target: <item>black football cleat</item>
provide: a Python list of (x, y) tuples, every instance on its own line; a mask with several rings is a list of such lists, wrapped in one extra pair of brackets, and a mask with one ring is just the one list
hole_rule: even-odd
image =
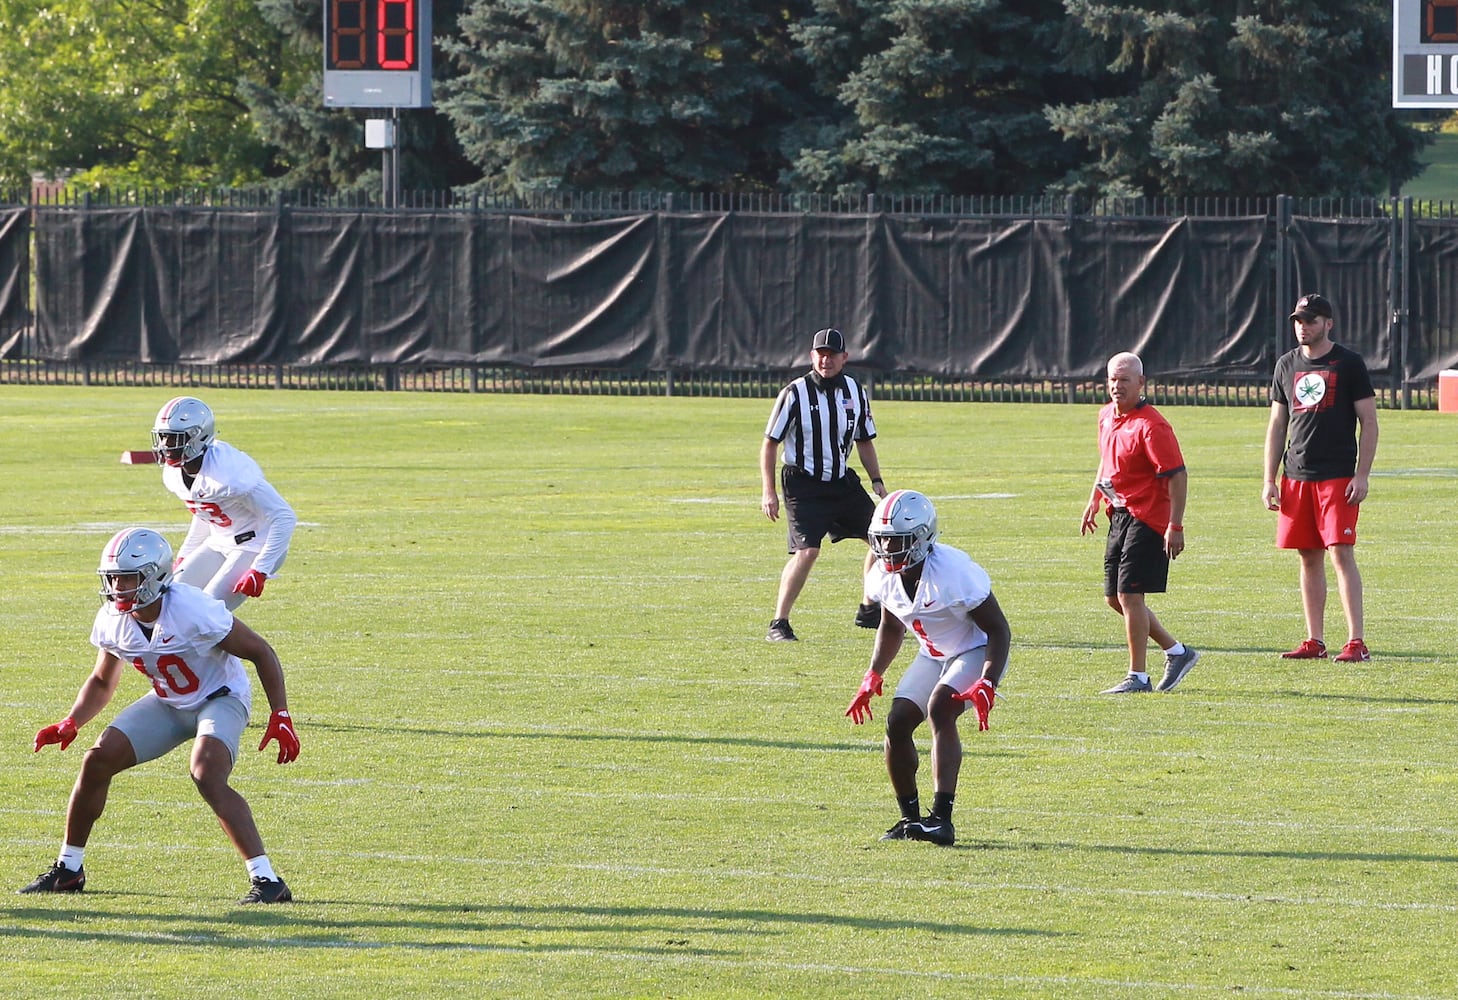
[(897, 823), (879, 838), (883, 841), (904, 840), (912, 839), (909, 830), (909, 826), (919, 821), (910, 820), (904, 817), (895, 822)]
[(916, 823), (908, 824), (908, 835), (910, 839), (929, 842), (943, 846), (952, 846), (955, 842), (954, 828), (950, 819), (930, 815)]
[(287, 902), (292, 901), (292, 894), (285, 882), (281, 879), (269, 880), (262, 877), (254, 877), (251, 881), (251, 887), (247, 894), (239, 900), (239, 904), (267, 904)]
[(83, 891), (86, 880), (84, 868), (74, 871), (66, 868), (58, 860), (49, 869), (38, 876), (25, 887), (17, 890), (17, 894), (46, 893), (74, 893)]

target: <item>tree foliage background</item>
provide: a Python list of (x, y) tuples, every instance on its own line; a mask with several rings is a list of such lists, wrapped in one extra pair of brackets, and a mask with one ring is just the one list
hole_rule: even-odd
[(1391, 109), (1391, 4), (1360, 0), (1174, 0), (1170, 2), (1113, 4), (1067, 0), (1061, 52), (1067, 62), (1097, 76), (1099, 92), (1083, 100), (1050, 106), (1047, 118), (1059, 133), (1083, 146), (1090, 156), (1063, 180), (1064, 187), (1109, 194), (1230, 195), (1277, 192), (1301, 195), (1380, 194), (1411, 176), (1425, 137), (1413, 128), (1416, 115)]
[[(1077, 0), (435, 0), (435, 108), (401, 111), (403, 186), (516, 194), (564, 190), (788, 191), (862, 193), (1367, 196), (1385, 194), (1418, 172), (1428, 114), (1390, 108), (1390, 0), (1133, 0), (1117, 4)], [(382, 111), (322, 107), (322, 0), (0, 0), (0, 183), (19, 188), (36, 176), (66, 178), (75, 188), (212, 186), (347, 189), (379, 187), (380, 153), (363, 149), (363, 121)]]

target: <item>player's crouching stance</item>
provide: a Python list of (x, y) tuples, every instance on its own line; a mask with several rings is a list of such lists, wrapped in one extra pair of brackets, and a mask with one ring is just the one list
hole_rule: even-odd
[(109, 703), (128, 664), (146, 675), (154, 689), (116, 715), (85, 755), (67, 807), (64, 845), (54, 865), (18, 892), (80, 892), (87, 882), (82, 859), (92, 828), (104, 810), (112, 778), (128, 768), (160, 757), (192, 738), (191, 779), (246, 863), (252, 887), (240, 903), (289, 902), (291, 891), (271, 866), (246, 800), (228, 784), (251, 703), (250, 681), (239, 658), (252, 661), (273, 712), (259, 750), (276, 739), (280, 765), (296, 759), (301, 748), (287, 709), (283, 671), (273, 647), (217, 601), (192, 586), (170, 583), (173, 554), (169, 543), (155, 531), (132, 527), (117, 533), (104, 547), (99, 566), (103, 606), (97, 613), (90, 639), (100, 652), (94, 669), (80, 689), (68, 716), (36, 733), (34, 750), (55, 742), (65, 751), (80, 729)]
[[(936, 542), (938, 530), (935, 508), (923, 494), (902, 490), (887, 495), (878, 503), (871, 522), (869, 541), (877, 559), (866, 575), (867, 599), (879, 601), (883, 610), (868, 671), (845, 714), (858, 724), (871, 717), (870, 698), (882, 693), (882, 676), (897, 656), (908, 628), (914, 632), (921, 648), (896, 687), (886, 723), (885, 761), (902, 816), (882, 840), (923, 840), (946, 846), (955, 844), (952, 809), (963, 755), (957, 724), (969, 701), (976, 711), (980, 730), (985, 730), (1010, 649), (1010, 627), (992, 591), (988, 574), (963, 551)], [(924, 719), (930, 719), (932, 734), (931, 758), (935, 796), (929, 815), (921, 816), (916, 776), (920, 759), (912, 735)]]
[(161, 467), (164, 486), (181, 500), (192, 515), (188, 531), (178, 551), (173, 569), (178, 582), (192, 584), (236, 611), (246, 598), (261, 597), (266, 581), (277, 575), (285, 560), (297, 520), (295, 512), (265, 478), (259, 465), (249, 456), (216, 437), (214, 417), (209, 407), (196, 397), (184, 396), (167, 401), (155, 417), (152, 433), (154, 454)]

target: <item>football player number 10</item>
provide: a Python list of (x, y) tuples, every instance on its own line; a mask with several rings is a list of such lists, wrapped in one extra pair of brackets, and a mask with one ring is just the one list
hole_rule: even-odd
[(200, 680), (181, 657), (168, 654), (158, 658), (157, 665), (158, 676), (152, 676), (146, 669), (143, 659), (138, 657), (132, 661), (134, 667), (148, 677), (158, 697), (167, 700), (173, 694), (189, 694), (196, 691), (200, 684)]
[[(339, 70), (359, 70), (370, 69), (408, 71), (416, 68), (417, 0), (333, 0), (327, 5), (330, 19), (330, 67)], [(370, 43), (372, 38), (375, 44), (372, 54)]]

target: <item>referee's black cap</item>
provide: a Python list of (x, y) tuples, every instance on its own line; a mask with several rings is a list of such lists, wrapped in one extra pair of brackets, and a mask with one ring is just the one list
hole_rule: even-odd
[(828, 350), (838, 353), (844, 353), (846, 349), (844, 335), (836, 328), (826, 328), (815, 333), (813, 343), (813, 350)]

